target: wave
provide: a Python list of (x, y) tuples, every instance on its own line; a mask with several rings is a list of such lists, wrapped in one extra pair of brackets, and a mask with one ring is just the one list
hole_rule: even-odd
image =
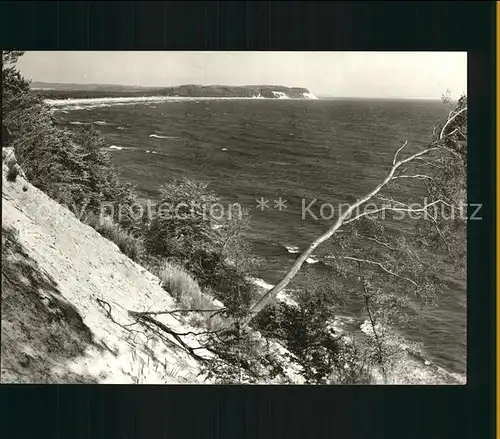
[(293, 254), (299, 253), (299, 247), (295, 246), (288, 245), (284, 245), (284, 246), (288, 252), (288, 253)]
[(94, 124), (99, 125), (108, 125), (108, 123), (104, 121), (95, 121)]
[[(417, 385), (441, 384), (448, 385), (461, 385), (466, 383), (466, 375), (448, 371), (439, 365), (435, 364), (411, 343), (396, 335), (394, 339), (398, 346), (404, 353), (402, 357), (392, 369), (389, 375), (387, 384), (406, 385), (410, 384)], [(344, 343), (352, 343), (356, 332), (360, 331), (367, 336), (373, 336), (373, 332), (369, 321), (365, 320), (361, 325), (355, 325), (355, 317), (344, 315), (337, 315), (326, 326), (332, 330), (334, 337), (340, 337)], [(297, 302), (293, 300), (284, 289), (277, 296), (278, 301), (294, 306), (298, 306)], [(259, 278), (252, 278), (253, 283), (267, 291), (275, 286)], [(383, 379), (380, 371), (375, 368), (372, 373), (375, 384), (386, 384)]]
[(115, 149), (120, 150), (124, 149), (124, 147), (113, 145), (109, 146), (109, 149)]
[(229, 149), (225, 148), (220, 149), (223, 151), (227, 151)]
[[(290, 254), (296, 254), (300, 253), (300, 251), (299, 247), (291, 245), (283, 245), (283, 246), (287, 251)], [(311, 256), (307, 258), (305, 262), (309, 264), (316, 264), (321, 262), (322, 261), (315, 256), (316, 255), (311, 255)]]
[(349, 332), (347, 328), (348, 326), (351, 331), (355, 329), (354, 325), (355, 321), (354, 317), (342, 315), (338, 315), (332, 320), (327, 323), (327, 328), (333, 331), (337, 335), (342, 335), (348, 341), (352, 341), (351, 337), (347, 337), (349, 336), (345, 335)]
[(72, 125), (87, 125), (89, 124), (85, 122), (75, 121), (71, 121), (73, 122), (68, 122)]
[(243, 97), (189, 97), (167, 96), (123, 97), (83, 98), (51, 99), (44, 99), (45, 103), (53, 107), (61, 108), (67, 110), (85, 109), (103, 107), (114, 105), (127, 105), (139, 103), (151, 103), (191, 101), (197, 102), (213, 100), (217, 101), (228, 100), (243, 100), (264, 99), (268, 100), (285, 99), (318, 99), (310, 93), (303, 93), (303, 98), (291, 98), (283, 92), (272, 91), (274, 98), (265, 98), (261, 96)]
[[(395, 364), (390, 373), (388, 378), (389, 384), (453, 384), (458, 385), (466, 383), (466, 376), (462, 374), (451, 372), (436, 364), (426, 357), (424, 353), (412, 343), (406, 340), (398, 334), (393, 331), (392, 335), (387, 342), (404, 352), (402, 358)], [(373, 329), (369, 320), (365, 320), (359, 327), (360, 331), (369, 337), (374, 337)], [(379, 371), (375, 370), (374, 377), (377, 382), (383, 383), (382, 377)], [(376, 324), (376, 330), (385, 330), (380, 324)]]
[[(466, 376), (462, 374), (451, 372), (438, 365), (433, 363), (430, 359), (426, 358), (423, 353), (415, 349), (409, 341), (401, 340), (398, 346), (404, 353), (402, 357), (390, 371), (387, 384), (385, 383), (379, 370), (375, 367), (371, 372), (375, 384), (412, 385), (427, 385), (431, 384), (442, 385), (462, 385), (466, 383)], [(366, 320), (359, 326), (355, 325), (355, 318), (351, 316), (339, 315), (328, 322), (327, 327), (332, 330), (334, 337), (340, 337), (343, 342), (348, 344), (353, 342), (356, 330), (356, 327), (367, 336), (373, 336), (370, 323)], [(283, 290), (277, 296), (277, 300), (292, 306), (298, 306), (297, 302), (295, 301)], [(251, 278), (254, 284), (267, 291), (275, 286), (259, 278)], [(398, 336), (394, 338), (398, 341)]]
[(179, 137), (175, 136), (169, 136), (154, 134), (150, 134), (149, 136), (150, 138), (167, 139), (179, 139)]
[[(287, 294), (286, 290), (282, 290), (277, 294), (276, 299), (281, 302), (282, 302), (291, 306), (298, 306), (297, 302), (290, 297), (289, 294)], [(251, 278), (252, 282), (259, 287), (267, 291), (274, 287), (274, 285), (270, 284), (262, 279), (258, 278)]]

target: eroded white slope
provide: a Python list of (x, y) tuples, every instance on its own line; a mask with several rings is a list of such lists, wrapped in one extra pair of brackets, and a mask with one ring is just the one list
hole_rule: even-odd
[[(68, 210), (31, 185), (20, 174), (14, 183), (6, 180), (7, 167), (4, 160), (2, 182), (2, 229), (16, 232), (18, 243), (25, 257), (36, 262), (40, 271), (56, 282), (57, 296), (74, 308), (90, 331), (94, 343), (89, 344), (82, 355), (62, 363), (53, 362), (53, 368), (48, 374), (52, 376), (73, 376), (90, 377), (98, 383), (196, 383), (202, 381), (200, 363), (178, 346), (174, 337), (167, 344), (158, 337), (152, 337), (130, 316), (128, 311), (151, 311), (175, 309), (176, 305), (171, 297), (159, 286), (159, 279), (121, 253), (117, 246), (103, 237), (92, 228), (83, 224)], [(8, 332), (2, 335), (2, 343), (8, 339), (8, 349), (22, 349), (35, 361), (39, 353), (30, 351), (29, 339), (18, 334), (2, 321), (2, 329)], [(169, 315), (154, 317), (179, 333), (199, 330), (183, 325)], [(38, 290), (40, 300), (50, 302), (50, 292)], [(185, 336), (182, 340), (190, 346), (198, 346), (193, 337)], [(197, 350), (198, 355), (209, 356), (205, 350)], [(29, 377), (23, 377), (22, 382), (30, 381)], [(41, 332), (45, 328), (33, 328)], [(2, 363), (2, 368), (9, 366)]]

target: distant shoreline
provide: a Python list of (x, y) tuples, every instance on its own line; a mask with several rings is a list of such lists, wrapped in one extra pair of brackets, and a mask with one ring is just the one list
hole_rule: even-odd
[(300, 101), (323, 100), (357, 100), (368, 101), (372, 100), (391, 101), (438, 101), (441, 99), (433, 98), (383, 98), (361, 97), (339, 97), (329, 96), (327, 97), (321, 96), (316, 99), (306, 98), (297, 98), (293, 97), (281, 98), (247, 97), (236, 97), (232, 96), (226, 97), (216, 97), (202, 96), (198, 97), (176, 96), (136, 96), (134, 97), (110, 97), (88, 98), (45, 99), (44, 102), (53, 107), (67, 107), (83, 105), (89, 105), (103, 103), (115, 103), (119, 104), (147, 102), (169, 102), (192, 101), (223, 100), (265, 100), (270, 101), (289, 100)]
[(106, 103), (123, 103), (146, 102), (165, 102), (188, 101), (225, 100), (266, 100), (270, 101), (287, 100), (296, 100), (309, 101), (315, 99), (307, 98), (274, 98), (252, 97), (209, 97), (205, 96), (199, 97), (188, 97), (166, 96), (149, 96), (145, 97), (113, 97), (91, 98), (77, 98), (55, 99), (44, 99), (44, 102), (51, 106), (56, 107), (65, 106)]

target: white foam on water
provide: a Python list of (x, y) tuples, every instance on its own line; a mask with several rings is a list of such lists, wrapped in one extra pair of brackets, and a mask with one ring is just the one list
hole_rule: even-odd
[(94, 123), (97, 125), (108, 125), (108, 123), (104, 121), (95, 121)]
[[(399, 346), (405, 353), (389, 373), (388, 382), (385, 383), (379, 370), (375, 369), (372, 371), (373, 379), (375, 384), (413, 385), (427, 385), (432, 384), (455, 385), (462, 385), (466, 383), (466, 376), (462, 374), (450, 372), (426, 359), (420, 352), (412, 352), (410, 343), (400, 342)], [(327, 323), (327, 327), (331, 329), (335, 337), (339, 337), (342, 342), (349, 344), (354, 340), (351, 334), (352, 329), (346, 327), (355, 323), (354, 317), (340, 315), (335, 317)], [(288, 296), (285, 289), (276, 296), (278, 301), (294, 306), (299, 306), (296, 302)], [(254, 284), (266, 290), (272, 289), (273, 285), (259, 278), (251, 278)], [(368, 336), (373, 336), (373, 332), (369, 321), (365, 320), (360, 326), (359, 329)]]
[(311, 257), (310, 257), (306, 259), (306, 262), (310, 264), (315, 264), (319, 262), (320, 261)]
[(227, 151), (229, 149), (225, 148), (220, 149), (223, 151)]
[(288, 253), (293, 254), (299, 253), (299, 247), (290, 245), (285, 245), (284, 247), (287, 249)]
[[(282, 290), (277, 294), (276, 299), (279, 301), (292, 306), (298, 306), (297, 302), (296, 302), (287, 294), (286, 290)], [(252, 282), (256, 285), (266, 290), (266, 291), (269, 290), (275, 286), (273, 285), (268, 283), (262, 279), (258, 278), (251, 278)]]
[[(177, 102), (186, 101), (193, 101), (197, 103), (204, 101), (214, 100), (218, 101), (223, 100), (231, 100), (274, 99), (291, 99), (286, 93), (282, 92), (273, 91), (274, 98), (265, 98), (259, 95), (250, 97), (189, 97), (167, 96), (123, 97), (110, 98), (110, 97), (101, 98), (55, 99), (45, 99), (44, 102), (53, 107), (63, 108), (65, 110), (87, 109), (104, 107), (114, 105), (125, 105), (145, 103)], [(313, 94), (303, 93), (304, 97), (299, 99), (314, 99)]]
[(150, 138), (167, 139), (179, 139), (179, 137), (177, 136), (170, 136), (155, 134), (150, 134), (149, 136)]
[[(466, 376), (461, 374), (450, 372), (440, 366), (434, 364), (424, 356), (424, 353), (419, 350), (415, 351), (411, 343), (406, 342), (399, 337), (394, 337), (394, 343), (405, 353), (389, 373), (388, 384), (399, 384), (403, 385), (408, 384), (439, 384), (458, 385), (466, 383)], [(360, 326), (360, 330), (369, 337), (374, 337), (372, 326), (369, 320), (365, 320)], [(377, 383), (384, 384), (382, 377), (379, 371), (374, 370), (374, 378)], [(379, 323), (374, 326), (378, 330), (384, 329)]]
[(109, 149), (115, 149), (120, 150), (124, 149), (124, 147), (113, 145), (109, 146)]

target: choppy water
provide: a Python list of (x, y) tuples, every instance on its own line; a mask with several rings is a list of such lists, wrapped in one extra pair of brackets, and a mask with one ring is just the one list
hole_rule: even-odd
[[(445, 118), (448, 111), (441, 102), (433, 101), (333, 100), (245, 100), (190, 99), (167, 102), (129, 103), (125, 105), (94, 104), (87, 108), (83, 102), (74, 108), (59, 106), (56, 116), (63, 124), (94, 122), (108, 139), (113, 160), (123, 178), (135, 184), (143, 197), (156, 199), (158, 186), (169, 179), (186, 177), (207, 182), (222, 198), (223, 204), (238, 203), (251, 209), (252, 221), (251, 239), (255, 253), (265, 259), (258, 276), (271, 285), (276, 282), (293, 261), (297, 252), (327, 228), (328, 221), (307, 217), (302, 220), (302, 203), (318, 199), (311, 209), (318, 214), (321, 203), (337, 204), (352, 201), (378, 184), (390, 165), (394, 151), (406, 140), (413, 149), (426, 144), (435, 121)], [(466, 367), (466, 288), (464, 279), (454, 278), (439, 299), (439, 307), (427, 311), (416, 328), (404, 334), (407, 339), (424, 342), (420, 373), (436, 376), (442, 373), (439, 382), (448, 381), (442, 368), (455, 376), (464, 376)], [(260, 197), (269, 200), (268, 207), (262, 210), (256, 207)], [(415, 187), (401, 188), (400, 197), (409, 196)], [(274, 207), (280, 198), (286, 201), (286, 209)], [(309, 262), (319, 271), (323, 268), (313, 257)], [(430, 362), (435, 371), (424, 367), (425, 361)], [(401, 223), (391, 225), (396, 228), (408, 226)]]

